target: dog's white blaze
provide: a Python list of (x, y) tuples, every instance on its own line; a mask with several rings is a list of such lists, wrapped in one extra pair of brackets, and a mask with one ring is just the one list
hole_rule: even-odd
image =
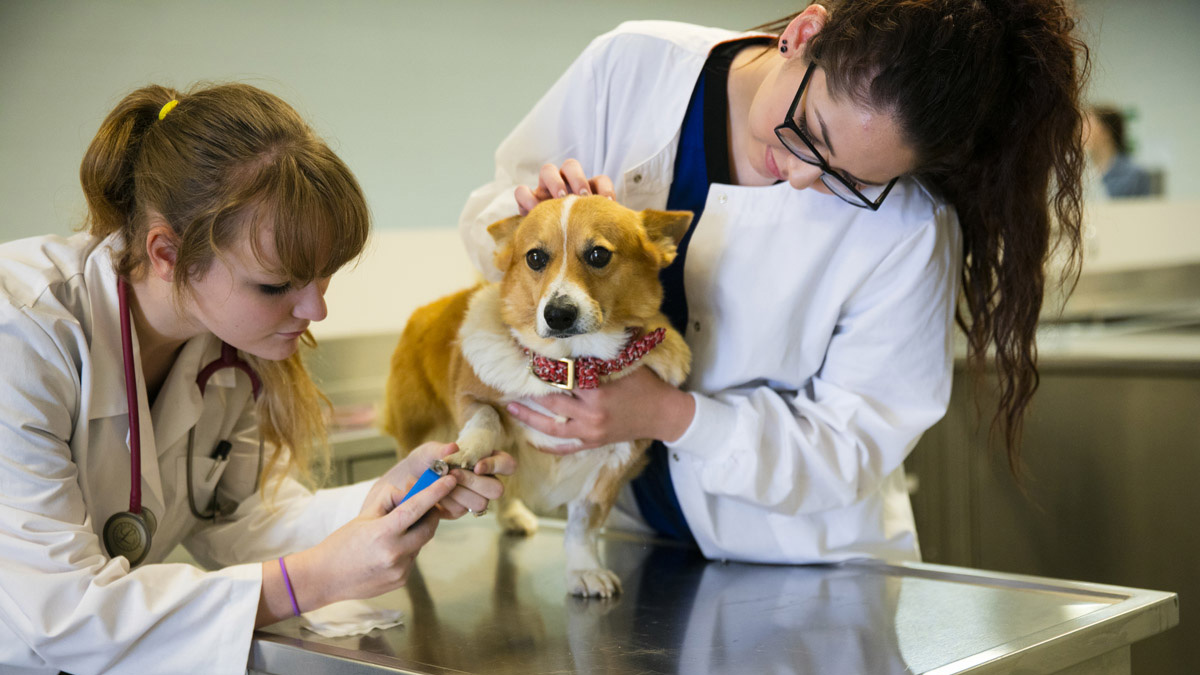
[(563, 243), (562, 263), (560, 267), (558, 275), (552, 285), (551, 296), (553, 293), (553, 288), (562, 283), (566, 276), (567, 262), (569, 259), (568, 237), (569, 227), (569, 216), (571, 209), (577, 198), (575, 195), (570, 195), (563, 201), (560, 219), (560, 225), (562, 233)]
[[(537, 333), (541, 336), (547, 336), (552, 332), (545, 318), (546, 305), (555, 297), (563, 296), (569, 299), (576, 307), (579, 313), (575, 326), (584, 334), (591, 334), (599, 328), (602, 322), (600, 308), (583, 287), (567, 278), (568, 265), (571, 255), (569, 244), (570, 211), (578, 197), (572, 194), (563, 200), (560, 220), (563, 242), (561, 263), (554, 279), (547, 287), (538, 304), (537, 313)], [(602, 356), (595, 352), (582, 352), (591, 355)]]
[(563, 240), (562, 253), (559, 270), (555, 278), (549, 285), (545, 293), (539, 302), (537, 311), (538, 335), (549, 335), (550, 329), (544, 318), (546, 306), (550, 299), (561, 293), (566, 275), (569, 257), (568, 239), (569, 221), (569, 215), (572, 207), (577, 198), (575, 195), (570, 195), (561, 203), (560, 224)]

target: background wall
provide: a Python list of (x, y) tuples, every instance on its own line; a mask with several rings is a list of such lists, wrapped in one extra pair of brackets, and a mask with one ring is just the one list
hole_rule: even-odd
[[(245, 80), (275, 92), (294, 104), (332, 143), (362, 181), (380, 229), (451, 227), (469, 190), (491, 177), (491, 155), (496, 145), (592, 37), (629, 18), (669, 18), (743, 29), (799, 9), (803, 0), (607, 0), (603, 3), (475, 0), (430, 1), (361, 0), (334, 3), (315, 0), (156, 2), (69, 0), (0, 0), (0, 241), (50, 231), (67, 233), (82, 220), (82, 200), (76, 176), (81, 155), (106, 112), (130, 89), (152, 81), (183, 88), (201, 80)], [(1091, 97), (1137, 110), (1131, 129), (1141, 160), (1166, 167), (1168, 195), (1200, 197), (1200, 89), (1191, 84), (1200, 64), (1193, 37), (1200, 32), (1200, 3), (1190, 0), (1132, 3), (1115, 0), (1077, 0), (1097, 62)]]
[(1200, 197), (1200, 98), (1200, 88), (1195, 83), (1200, 72), (1200, 48), (1195, 40), (1200, 31), (1200, 3), (1195, 0), (1156, 0), (1145, 2), (1130, 2), (1122, 0), (1075, 0), (1085, 21), (1085, 33), (1092, 52), (1094, 69), (1089, 98), (1098, 103), (1109, 103), (1133, 114), (1126, 129), (1134, 145), (1134, 157), (1140, 164), (1164, 169), (1166, 196), (1171, 199)]
[(453, 226), (469, 191), (492, 177), (492, 154), (499, 142), (592, 38), (629, 18), (670, 18), (733, 28), (747, 28), (785, 15), (800, 5), (793, 0), (741, 0), (737, 2), (682, 0), (606, 0), (602, 2), (549, 2), (530, 0), (361, 0), (337, 3), (320, 0), (278, 0), (198, 2), (155, 2), (72, 0), (0, 0), (0, 241), (47, 232), (68, 232), (81, 222), (84, 206), (76, 175), (83, 152), (106, 114), (127, 91), (151, 82), (185, 88), (197, 81), (243, 80), (271, 91), (293, 104), (327, 138), (360, 179), (380, 229)]
[[(609, 0), (599, 3), (528, 0), (354, 0), (334, 4), (320, 0), (182, 1), (0, 0), (0, 241), (49, 232), (68, 233), (82, 222), (84, 207), (76, 173), (83, 153), (107, 111), (129, 90), (152, 81), (184, 89), (198, 81), (247, 80), (290, 101), (338, 151), (361, 180), (376, 221), (376, 235), (360, 266), (339, 274), (329, 293), (330, 319), (313, 327), (319, 338), (399, 332), (412, 308), (473, 281), (473, 273), (452, 226), (469, 191), (491, 178), (493, 149), (592, 38), (629, 18), (663, 18), (745, 29), (797, 10), (806, 0)], [(1094, 65), (1089, 97), (1136, 111), (1130, 129), (1140, 162), (1165, 167), (1169, 206), (1145, 201), (1093, 205), (1086, 238), (1087, 267), (1132, 265), (1153, 265), (1200, 257), (1200, 229), (1192, 226), (1200, 209), (1200, 92), (1192, 83), (1200, 61), (1192, 36), (1200, 34), (1200, 1), (1180, 0), (1130, 3), (1117, 0), (1075, 0)], [(380, 311), (381, 288), (389, 306)]]

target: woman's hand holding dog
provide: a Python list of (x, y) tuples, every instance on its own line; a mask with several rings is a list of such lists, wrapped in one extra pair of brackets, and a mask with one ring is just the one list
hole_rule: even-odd
[(547, 416), (517, 403), (508, 404), (507, 411), (523, 423), (543, 433), (563, 438), (579, 438), (583, 444), (540, 449), (553, 454), (568, 454), (613, 443), (645, 439), (656, 439), (670, 442), (678, 439), (689, 427), (695, 412), (695, 403), (690, 395), (666, 383), (648, 368), (638, 368), (628, 375), (590, 390), (576, 390), (573, 395), (550, 394), (534, 400), (558, 417)]
[(606, 175), (598, 175), (589, 179), (584, 172), (582, 165), (576, 159), (567, 159), (560, 167), (549, 162), (541, 167), (537, 188), (532, 190), (526, 186), (516, 187), (515, 194), (521, 216), (525, 215), (534, 207), (542, 201), (574, 194), (585, 196), (593, 194), (615, 199), (615, 193), (612, 181)]
[(441, 517), (457, 518), (470, 511), (485, 511), (489, 501), (500, 497), (504, 488), (495, 475), (511, 475), (516, 467), (515, 459), (505, 452), (497, 452), (476, 464), (473, 472), (454, 469), (402, 504), (401, 500), (420, 474), (436, 460), (457, 451), (455, 444), (426, 443), (416, 449), (378, 480), (367, 494), (360, 514), (316, 546), (286, 557), (290, 579), (303, 612), (340, 600), (372, 597), (404, 585), (418, 551), (433, 537)]
[[(506, 452), (495, 452), (477, 463), (471, 471), (457, 468), (451, 469), (450, 474), (456, 481), (455, 487), (438, 505), (442, 517), (454, 520), (468, 513), (484, 513), (490, 502), (503, 494), (503, 485), (495, 475), (511, 475), (516, 469), (516, 460)], [(443, 459), (458, 450), (456, 444), (430, 443), (421, 444), (382, 477), (378, 482), (405, 493), (423, 472), (439, 459)]]

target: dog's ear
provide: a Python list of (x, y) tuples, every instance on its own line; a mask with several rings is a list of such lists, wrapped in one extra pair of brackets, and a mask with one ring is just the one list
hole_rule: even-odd
[(677, 246), (687, 232), (693, 218), (693, 213), (689, 211), (663, 211), (651, 209), (645, 209), (639, 214), (652, 246), (658, 254), (660, 267), (667, 267), (675, 259)]
[(494, 263), (500, 272), (506, 272), (511, 260), (511, 239), (522, 219), (521, 215), (515, 215), (496, 222), (489, 226), (487, 230), (495, 242), (496, 246), (494, 256)]

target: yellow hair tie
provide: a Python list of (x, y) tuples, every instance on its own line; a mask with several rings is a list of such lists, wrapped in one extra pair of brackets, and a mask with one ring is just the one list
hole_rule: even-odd
[(158, 114), (158, 118), (160, 121), (164, 119), (166, 115), (174, 109), (179, 102), (178, 100), (173, 99), (164, 105), (160, 110)]

